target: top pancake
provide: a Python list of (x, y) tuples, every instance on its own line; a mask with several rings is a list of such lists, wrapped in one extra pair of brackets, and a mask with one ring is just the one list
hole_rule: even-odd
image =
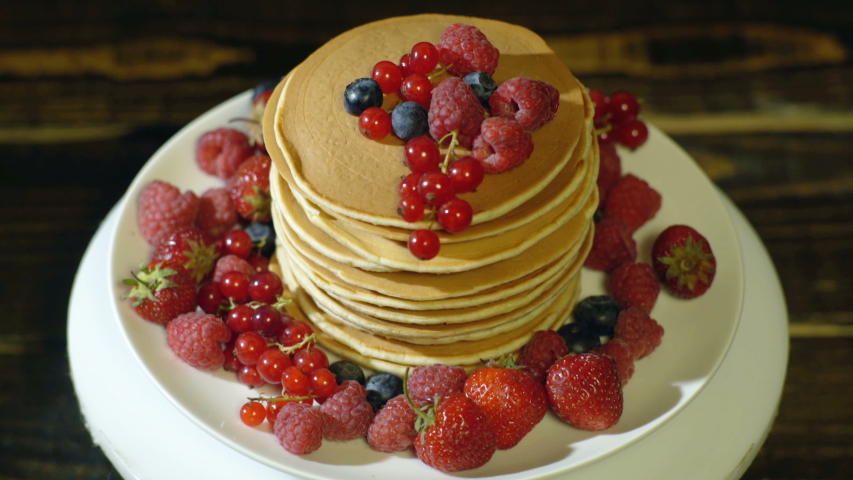
[(502, 216), (537, 194), (550, 183), (569, 161), (582, 133), (585, 114), (582, 88), (566, 67), (538, 35), (524, 28), (497, 21), (476, 18), (439, 15), (420, 15), (409, 17), (399, 17), (368, 24), (349, 31), (333, 39), (309, 57), (287, 77), (275, 113), (275, 140), (284, 155), (275, 160), (277, 168), (293, 188), (323, 209), (360, 221), (408, 229), (423, 228), (422, 223), (406, 223), (396, 212), (398, 197), (396, 186), (408, 170), (402, 163), (402, 141), (391, 135), (380, 142), (365, 139), (358, 131), (356, 118), (343, 109), (343, 93), (347, 85), (356, 79), (369, 76), (369, 67), (382, 60), (395, 60), (412, 45), (423, 40), (437, 43), (448, 25), (458, 22), (476, 25), (501, 52), (499, 65), (493, 77), (498, 83), (520, 75), (547, 82), (560, 91), (560, 107), (554, 120), (534, 134), (534, 153), (523, 165), (504, 174), (488, 175), (475, 193), (463, 195), (474, 210), (474, 225)]

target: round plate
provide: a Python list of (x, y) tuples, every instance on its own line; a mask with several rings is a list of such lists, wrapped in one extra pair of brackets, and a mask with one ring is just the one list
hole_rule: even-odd
[[(714, 285), (704, 296), (693, 300), (680, 300), (662, 291), (651, 315), (666, 329), (662, 344), (651, 356), (637, 362), (634, 376), (624, 390), (625, 408), (620, 423), (603, 432), (587, 432), (568, 426), (551, 413), (514, 449), (497, 452), (486, 466), (456, 475), (480, 478), (498, 476), (504, 480), (541, 478), (581, 467), (616, 452), (654, 431), (683, 409), (699, 393), (718, 369), (733, 339), (740, 316), (744, 291), (742, 259), (736, 233), (721, 199), (712, 184), (691, 158), (669, 138), (651, 125), (648, 143), (635, 152), (620, 150), (624, 172), (638, 175), (662, 194), (663, 205), (657, 216), (635, 233), (640, 261), (649, 262), (649, 251), (658, 232), (675, 223), (689, 224), (706, 236), (714, 250), (718, 268)], [(214, 373), (198, 371), (178, 360), (165, 345), (165, 328), (142, 320), (122, 297), (128, 289), (120, 282), (149, 258), (151, 251), (136, 226), (136, 200), (143, 186), (157, 178), (200, 194), (208, 188), (222, 185), (222, 181), (199, 171), (194, 160), (195, 141), (202, 133), (228, 124), (229, 120), (248, 115), (250, 93), (246, 91), (197, 118), (164, 144), (137, 175), (118, 207), (119, 216), (111, 238), (108, 265), (113, 310), (127, 344), (154, 384), (182, 413), (215, 438), (255, 460), (301, 477), (316, 479), (356, 478), (397, 479), (400, 471), (410, 472), (411, 479), (446, 478), (443, 474), (424, 465), (410, 453), (386, 454), (372, 451), (364, 441), (327, 442), (317, 451), (302, 458), (288, 453), (279, 446), (266, 423), (257, 429), (243, 425), (237, 412), (246, 399), (259, 393), (239, 383), (233, 373), (222, 371)], [(605, 293), (605, 274), (584, 270), (581, 297)], [(274, 393), (272, 387), (263, 387), (261, 393)]]

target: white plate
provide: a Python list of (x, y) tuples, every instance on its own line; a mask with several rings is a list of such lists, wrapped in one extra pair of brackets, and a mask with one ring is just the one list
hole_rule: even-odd
[[(625, 409), (619, 424), (604, 432), (585, 432), (566, 425), (550, 414), (514, 449), (497, 452), (490, 462), (480, 469), (456, 474), (464, 477), (514, 479), (534, 479), (570, 471), (614, 453), (654, 431), (684, 408), (704, 387), (716, 371), (729, 348), (740, 317), (744, 290), (742, 259), (734, 227), (713, 185), (687, 154), (652, 125), (648, 142), (636, 152), (620, 151), (624, 170), (648, 181), (663, 197), (662, 210), (636, 233), (640, 261), (649, 261), (649, 251), (656, 234), (673, 223), (688, 223), (708, 238), (719, 264), (714, 285), (704, 296), (693, 300), (679, 300), (662, 291), (652, 316), (667, 329), (662, 344), (652, 355), (636, 363), (636, 373), (625, 390)], [(258, 461), (301, 477), (321, 479), (352, 478), (398, 479), (404, 470), (409, 478), (429, 479), (447, 477), (421, 463), (408, 453), (389, 455), (371, 451), (364, 441), (326, 442), (320, 450), (302, 458), (289, 454), (279, 446), (266, 425), (253, 429), (243, 425), (237, 412), (248, 396), (258, 394), (239, 383), (231, 372), (206, 373), (196, 370), (180, 362), (165, 345), (165, 328), (140, 319), (121, 296), (127, 291), (120, 281), (150, 255), (150, 249), (140, 235), (136, 223), (136, 199), (144, 185), (157, 178), (200, 193), (222, 181), (202, 173), (195, 165), (193, 154), (196, 140), (203, 132), (226, 125), (231, 118), (247, 116), (250, 93), (246, 92), (220, 105), (186, 126), (160, 148), (136, 177), (117, 208), (119, 214), (108, 254), (108, 275), (111, 280), (114, 313), (131, 351), (158, 389), (187, 417), (220, 441)], [(582, 296), (604, 293), (604, 274), (586, 270), (583, 277)]]

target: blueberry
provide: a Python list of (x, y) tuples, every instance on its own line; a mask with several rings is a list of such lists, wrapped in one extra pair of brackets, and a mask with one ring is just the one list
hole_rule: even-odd
[(275, 89), (275, 88), (281, 80), (281, 77), (266, 80), (257, 85), (253, 88), (252, 95), (252, 102), (254, 102), (257, 97), (263, 93), (267, 91), (271, 91)]
[(367, 393), (367, 400), (373, 407), (374, 411), (378, 411), (389, 400), (403, 393), (403, 381), (401, 377), (387, 372), (378, 372), (369, 377), (365, 386)]
[(339, 385), (346, 381), (353, 380), (357, 381), (360, 385), (365, 385), (365, 376), (361, 367), (351, 361), (341, 360), (342, 361), (337, 361), (329, 365), (328, 369), (335, 375), (336, 381)]
[(462, 80), (467, 84), (468, 84), (483, 106), (488, 108), (489, 104), (489, 100), (492, 94), (496, 90), (497, 85), (493, 78), (486, 72), (473, 72), (466, 75)]
[(344, 96), (344, 105), (346, 112), (352, 115), (360, 116), (363, 111), (372, 107), (381, 107), (384, 99), (383, 94), (379, 85), (376, 81), (370, 78), (360, 78), (349, 84), (346, 88)]
[(597, 296), (591, 296), (584, 299), (576, 305), (573, 311), (573, 316), (576, 322), (587, 327), (586, 328), (599, 335), (608, 336), (612, 336), (613, 332), (618, 316), (622, 309), (612, 297), (605, 295), (599, 295)]
[(558, 333), (563, 337), (570, 352), (577, 353), (584, 353), (601, 346), (601, 341), (599, 335), (595, 332), (577, 323), (573, 323), (564, 325), (558, 329)]
[(391, 113), (392, 123), (392, 127), (394, 134), (402, 140), (407, 141), (413, 138), (426, 135), (429, 131), (428, 116), (427, 110), (418, 103), (411, 101), (400, 103)]
[(275, 243), (276, 235), (273, 226), (267, 223), (254, 222), (246, 226), (244, 230), (248, 233), (254, 245), (259, 247), (260, 253), (267, 257), (271, 257), (275, 250)]

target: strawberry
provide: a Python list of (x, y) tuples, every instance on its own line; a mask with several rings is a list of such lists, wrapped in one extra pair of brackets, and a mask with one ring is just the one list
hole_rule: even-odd
[(619, 218), (630, 228), (631, 232), (635, 231), (654, 216), (661, 207), (661, 195), (643, 180), (631, 174), (627, 174), (620, 179), (610, 190), (604, 205), (605, 218)]
[(637, 257), (636, 243), (628, 226), (618, 218), (606, 218), (595, 224), (595, 229), (592, 247), (583, 266), (596, 270), (608, 272), (626, 262), (633, 262)]
[(661, 282), (670, 292), (679, 297), (688, 299), (697, 297), (705, 293), (713, 281), (716, 270), (716, 261), (709, 243), (706, 238), (691, 227), (684, 225), (673, 225), (664, 230), (656, 239), (652, 248), (652, 265)]
[(251, 100), (251, 109), (249, 115), (249, 120), (247, 126), (249, 145), (255, 148), (261, 153), (266, 154), (267, 152), (264, 141), (262, 123), (267, 104), (272, 94), (280, 79), (276, 78), (261, 83), (254, 88)]
[(194, 283), (199, 283), (208, 273), (212, 271), (219, 256), (219, 248), (217, 243), (207, 234), (196, 227), (179, 230), (167, 238), (158, 246), (153, 255), (152, 260), (165, 263), (170, 267), (180, 271), (184, 271), (193, 279)]
[(528, 342), (521, 350), (516, 363), (527, 368), (539, 382), (544, 382), (546, 377), (547, 371), (550, 367), (557, 359), (566, 355), (569, 353), (568, 348), (563, 338), (556, 331), (550, 330), (536, 331)]
[(194, 311), (197, 307), (195, 285), (189, 274), (180, 272), (170, 268), (163, 268), (163, 264), (153, 260), (149, 265), (141, 264), (139, 274), (133, 275), (133, 279), (122, 280), (124, 284), (132, 287), (129, 293), (123, 298), (133, 299), (132, 306), (143, 319), (163, 325), (182, 314)]
[(614, 331), (614, 338), (624, 342), (634, 359), (638, 360), (652, 353), (661, 343), (665, 330), (640, 307), (631, 307), (620, 312)]
[(620, 418), (623, 410), (622, 380), (615, 361), (609, 356), (587, 353), (567, 356), (555, 362), (549, 370), (546, 385), (550, 406), (561, 419), (576, 427), (587, 430), (604, 430), (616, 424)]
[(485, 414), (495, 431), (498, 449), (508, 449), (513, 447), (543, 419), (548, 409), (548, 402), (544, 385), (529, 371), (499, 366), (486, 366), (475, 371), (467, 378), (464, 388), (465, 395), (476, 403)]
[(497, 448), (496, 434), (485, 413), (470, 399), (462, 393), (453, 393), (439, 399), (432, 405), (426, 407), (426, 412), (419, 410), (416, 428), (419, 432), (414, 442), (416, 453), (423, 462), (431, 467), (446, 473), (477, 468), (488, 462)]
[(644, 309), (647, 313), (651, 313), (660, 291), (660, 282), (652, 267), (648, 264), (642, 263), (626, 262), (612, 271), (608, 280), (608, 288), (612, 296), (623, 309), (633, 306), (638, 306)]
[(233, 178), (229, 182), (231, 197), (240, 216), (252, 222), (269, 222), (271, 218), (271, 198), (269, 193), (270, 185), (270, 176), (271, 158), (266, 155), (255, 155), (245, 160), (236, 171)]

